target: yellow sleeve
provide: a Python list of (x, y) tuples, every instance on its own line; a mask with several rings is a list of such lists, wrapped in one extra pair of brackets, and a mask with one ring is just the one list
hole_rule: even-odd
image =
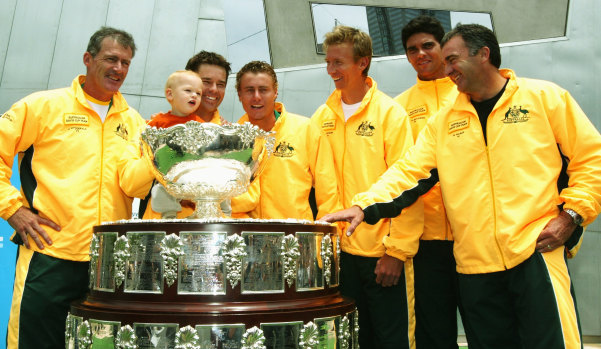
[(260, 176), (256, 178), (250, 184), (248, 190), (244, 193), (231, 199), (232, 216), (240, 218), (247, 216), (243, 214), (255, 210), (259, 203), (260, 195)]
[(39, 120), (31, 114), (27, 104), (23, 99), (13, 105), (10, 110), (0, 116), (0, 217), (6, 220), (12, 216), (18, 209), (24, 205), (24, 199), (19, 190), (12, 185), (10, 181), (12, 174), (12, 170), (14, 159), (17, 153), (23, 152), (33, 145), (40, 132)]
[(127, 145), (118, 161), (119, 184), (124, 193), (130, 197), (144, 198), (150, 190), (155, 177), (151, 168), (150, 162), (142, 153), (140, 136), (141, 132), (145, 129), (146, 125), (145, 121), (138, 115), (136, 115), (137, 126), (135, 135)]

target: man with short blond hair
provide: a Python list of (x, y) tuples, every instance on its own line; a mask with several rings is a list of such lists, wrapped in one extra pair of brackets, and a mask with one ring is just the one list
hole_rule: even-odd
[[(334, 155), (331, 161), (335, 164), (343, 207), (348, 207), (354, 195), (365, 190), (414, 144), (407, 115), (404, 109), (389, 97), (377, 89), (377, 84), (368, 74), (372, 56), (371, 39), (367, 34), (355, 28), (338, 26), (325, 36), (324, 46), (327, 72), (333, 80), (336, 88), (327, 100), (313, 115), (312, 123), (326, 134)], [(374, 226), (360, 225), (358, 234), (351, 236), (343, 234), (341, 238), (340, 275), (340, 290), (343, 295), (355, 299), (359, 315), (359, 343), (362, 348), (409, 348), (413, 346), (413, 325), (409, 323), (411, 318), (412, 286), (412, 271), (410, 259), (417, 250), (418, 237), (410, 241), (404, 237), (416, 235), (423, 230), (423, 213), (421, 201), (395, 219), (384, 221)], [(403, 262), (408, 259), (406, 269)]]

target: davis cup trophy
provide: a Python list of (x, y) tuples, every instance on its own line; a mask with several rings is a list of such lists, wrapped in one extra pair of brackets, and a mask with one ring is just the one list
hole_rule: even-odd
[(340, 245), (336, 228), (324, 222), (301, 221), (293, 219), (222, 218), (220, 201), (245, 192), (253, 174), (258, 176), (273, 148), (275, 140), (273, 132), (265, 132), (249, 123), (220, 126), (192, 121), (165, 129), (147, 128), (142, 135), (145, 157), (152, 163), (157, 179), (174, 198), (196, 201), (195, 219), (135, 219), (104, 223), (94, 227), (90, 248), (90, 290), (85, 299), (73, 302), (65, 324), (66, 349), (254, 349), (325, 348), (358, 349), (359, 315), (352, 300), (342, 297), (338, 291)]
[(249, 123), (241, 124), (228, 124), (221, 126), (211, 123), (200, 123), (193, 120), (186, 123), (162, 129), (149, 127), (141, 135), (146, 158), (151, 161), (153, 171), (157, 179), (174, 198), (194, 201), (196, 205), (195, 211), (189, 218), (219, 218), (223, 216), (220, 205), (223, 200), (242, 194), (246, 191), (252, 177), (258, 175), (272, 152), (275, 140), (274, 132), (267, 132)]

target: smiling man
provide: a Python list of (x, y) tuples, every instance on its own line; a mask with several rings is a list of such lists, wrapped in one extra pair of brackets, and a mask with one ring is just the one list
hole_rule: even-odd
[[(71, 87), (34, 93), (15, 103), (0, 119), (0, 215), (16, 230), (11, 240), (19, 245), (14, 287), (7, 339), (7, 348), (64, 348), (65, 321), (71, 301), (83, 298), (88, 288), (89, 249), (93, 226), (105, 221), (131, 218), (132, 197), (143, 197), (149, 189), (154, 176), (139, 150), (139, 134), (146, 122), (129, 106), (119, 91), (125, 79), (135, 51), (135, 45), (131, 34), (105, 26), (92, 35), (82, 60), (88, 71), (73, 80)], [(14, 157), (18, 153), (22, 191), (10, 186), (11, 170)]]
[[(336, 167), (343, 206), (350, 207), (353, 196), (368, 189), (383, 173), (414, 144), (407, 115), (404, 109), (389, 97), (377, 89), (377, 84), (368, 74), (372, 56), (371, 38), (365, 33), (355, 28), (338, 26), (324, 38), (327, 70), (336, 88), (324, 104), (313, 114), (312, 123), (323, 130), (335, 156), (330, 160)], [(362, 224), (355, 235), (349, 236), (343, 235), (341, 239), (341, 262), (340, 289), (342, 294), (355, 299), (359, 314), (359, 343), (362, 348), (412, 348), (413, 335), (409, 320), (410, 309), (407, 294), (412, 294), (412, 267), (409, 259), (404, 272), (404, 262), (417, 251), (418, 239), (423, 229), (423, 210), (420, 202), (393, 220), (385, 220), (373, 226)], [(403, 237), (414, 236), (412, 240)]]
[[(457, 348), (457, 280), (456, 265), (453, 254), (453, 235), (447, 219), (439, 184), (437, 184), (423, 197), (424, 205), (424, 230), (420, 240), (419, 249), (413, 260), (415, 285), (416, 345), (417, 349), (442, 349)], [(458, 94), (456, 87), (452, 80), (445, 76), (440, 42), (444, 35), (444, 29), (438, 20), (429, 16), (419, 16), (410, 21), (402, 30), (402, 40), (408, 60), (417, 73), (417, 83), (394, 99), (408, 112), (413, 135), (415, 139), (431, 117), (444, 107), (454, 102)]]
[(201, 51), (188, 60), (185, 69), (197, 72), (201, 77), (203, 84), (201, 104), (199, 108), (195, 112), (200, 118), (206, 122), (221, 124), (222, 119), (219, 113), (218, 108), (222, 102), (225, 94), (228, 76), (231, 70), (230, 63), (221, 55), (213, 52)]
[(601, 211), (601, 136), (568, 92), (551, 82), (518, 77), (510, 69), (500, 69), (501, 57), (498, 41), (491, 30), (479, 24), (457, 25), (441, 42), (446, 74), (455, 82), (460, 93), (457, 99), (428, 122), (411, 151), (380, 178), (367, 192), (359, 194), (353, 199), (351, 208), (323, 218), (328, 221), (350, 221), (349, 232), (364, 220), (371, 224), (384, 217), (394, 216), (439, 182), (448, 217), (455, 238), (454, 251), (457, 265), (459, 290), (469, 348), (530, 348), (534, 349), (561, 348), (575, 349), (583, 347), (574, 294), (566, 259), (577, 252), (585, 225), (592, 223)]
[(236, 77), (236, 87), (240, 101), (246, 113), (240, 118), (239, 123), (249, 122), (266, 131), (275, 131), (275, 145), (273, 153), (260, 176), (253, 181), (248, 192), (232, 199), (232, 211), (239, 216), (245, 214), (253, 218), (272, 219), (283, 219), (288, 218), (313, 220), (313, 214), (309, 202), (310, 188), (315, 187), (315, 197), (318, 209), (318, 218), (336, 208), (341, 208), (331, 150), (324, 136), (319, 129), (312, 127), (308, 118), (288, 112), (282, 103), (276, 102), (278, 86), (276, 73), (270, 65), (264, 62), (252, 61), (241, 68)]

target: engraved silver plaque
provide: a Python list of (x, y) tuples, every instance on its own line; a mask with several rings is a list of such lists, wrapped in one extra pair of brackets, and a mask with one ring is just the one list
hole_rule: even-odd
[(92, 348), (97, 349), (116, 349), (115, 341), (118, 331), (120, 327), (120, 322), (103, 321), (99, 320), (90, 319), (89, 321), (91, 329), (92, 337)]
[(284, 236), (284, 232), (243, 232), (242, 235), (246, 245), (246, 255), (243, 259), (242, 287), (242, 293), (284, 293), (284, 274), (283, 261), (281, 251), (282, 240)]
[(296, 291), (304, 291), (320, 289), (324, 289), (323, 268), (323, 264), (320, 251), (321, 247), (321, 241), (323, 238), (323, 233), (309, 232), (297, 232), (296, 235), (299, 245), (300, 256), (298, 264), (296, 287)]
[(190, 218), (200, 218), (219, 217), (223, 215), (219, 203), (225, 199), (244, 193), (247, 189), (252, 176), (259, 174), (272, 152), (275, 141), (274, 132), (267, 132), (249, 123), (220, 125), (192, 121), (163, 129), (149, 127), (141, 135), (144, 154), (151, 164), (154, 175), (170, 194), (179, 199), (195, 200), (196, 208)]
[(82, 317), (75, 316), (69, 313), (66, 320), (65, 338), (66, 344), (66, 349), (78, 349), (79, 347), (78, 334), (77, 330), (79, 326), (83, 321)]
[(227, 232), (196, 232), (182, 231), (179, 236), (183, 245), (184, 255), (180, 257), (179, 262), (178, 285), (178, 294), (210, 294), (214, 295), (226, 293), (225, 264), (223, 256), (222, 246), (227, 236)]
[(114, 267), (114, 244), (117, 239), (118, 233), (114, 232), (101, 232), (96, 234), (98, 241), (98, 257), (96, 265), (95, 280), (93, 280), (93, 289), (108, 292), (115, 292)]
[(134, 330), (137, 341), (137, 349), (171, 349), (175, 348), (175, 339), (178, 328), (178, 324), (134, 323)]
[(127, 232), (130, 248), (130, 256), (126, 263), (124, 292), (137, 293), (154, 293), (161, 294), (163, 290), (163, 261), (160, 244), (166, 235), (165, 232)]
[(298, 322), (274, 323), (261, 323), (260, 327), (264, 334), (265, 338), (264, 344), (267, 349), (297, 349), (298, 347), (300, 331), (303, 327), (303, 321)]
[(340, 321), (340, 316), (335, 316), (337, 317), (318, 318), (314, 321), (318, 329), (318, 334), (319, 348), (330, 348), (334, 349), (337, 348), (337, 343), (338, 335), (337, 331), (338, 325)]
[(197, 325), (196, 328), (199, 338), (200, 349), (240, 349), (242, 346), (241, 342), (243, 334), (245, 333), (245, 324), (232, 324), (230, 325)]

